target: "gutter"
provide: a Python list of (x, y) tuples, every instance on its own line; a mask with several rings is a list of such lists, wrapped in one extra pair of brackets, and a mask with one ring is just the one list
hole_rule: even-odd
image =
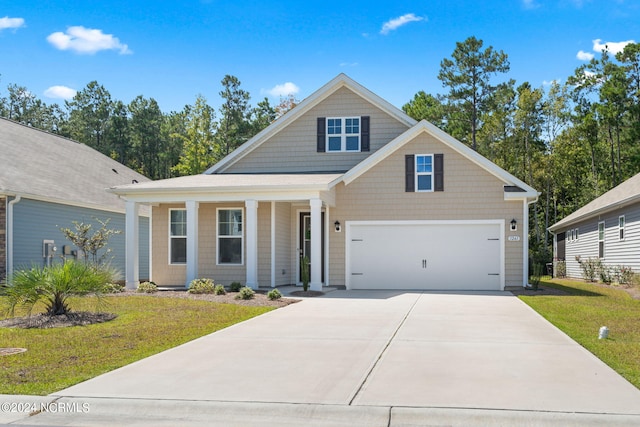
[(6, 242), (6, 273), (7, 277), (12, 276), (13, 272), (13, 235), (14, 237), (13, 228), (14, 230), (13, 221), (14, 217), (13, 212), (13, 206), (21, 201), (21, 195), (15, 195), (13, 200), (9, 201), (7, 205)]

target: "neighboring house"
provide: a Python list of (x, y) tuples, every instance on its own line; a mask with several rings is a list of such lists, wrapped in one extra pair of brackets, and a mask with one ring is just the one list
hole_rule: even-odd
[[(152, 205), (152, 280), (159, 285), (182, 285), (198, 277), (208, 277), (224, 285), (236, 280), (254, 288), (300, 283), (302, 255), (310, 261), (310, 288), (318, 290), (325, 286), (344, 286), (348, 289), (403, 289), (498, 290), (527, 284), (529, 204), (537, 200), (538, 192), (426, 121), (418, 122), (346, 76), (341, 74), (201, 175), (114, 187), (112, 191), (127, 200), (128, 224), (134, 225), (140, 205)], [(130, 259), (127, 268), (127, 287), (137, 286), (136, 259)], [(136, 243), (132, 238), (127, 244), (135, 251)]]
[(600, 258), (604, 264), (612, 267), (623, 265), (631, 268), (636, 272), (640, 272), (640, 174), (637, 174), (548, 228), (554, 235), (554, 262), (565, 261), (566, 275), (573, 278), (582, 278), (582, 270), (576, 257), (585, 260), (591, 258)]
[[(63, 236), (60, 227), (75, 229), (72, 221), (94, 224), (92, 231), (96, 231), (101, 225), (94, 219), (109, 220), (108, 228), (125, 231), (125, 202), (105, 189), (120, 184), (149, 181), (147, 178), (83, 144), (5, 119), (0, 119), (0, 280), (17, 269), (61, 261), (63, 256), (68, 259), (83, 255)], [(148, 211), (141, 211), (142, 216), (139, 220), (140, 275), (145, 278), (149, 276), (148, 265), (149, 254), (148, 243), (149, 216)], [(125, 262), (125, 233), (111, 237), (108, 247), (112, 249), (109, 258), (113, 256), (112, 264), (124, 278)]]

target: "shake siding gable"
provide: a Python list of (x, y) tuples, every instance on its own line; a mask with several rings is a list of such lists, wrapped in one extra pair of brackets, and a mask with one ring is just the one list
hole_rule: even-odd
[[(338, 184), (336, 191), (336, 207), (331, 209), (329, 223), (339, 220), (343, 225), (347, 221), (370, 220), (458, 220), (501, 219), (505, 221), (505, 236), (520, 235), (520, 241), (505, 241), (505, 286), (522, 286), (523, 239), (521, 226), (515, 233), (508, 230), (512, 217), (522, 224), (523, 201), (504, 201), (504, 183), (488, 172), (430, 135), (422, 134), (400, 148), (348, 185)], [(410, 193), (405, 191), (405, 156), (420, 153), (443, 153), (446, 190), (441, 192), (417, 192)], [(332, 285), (345, 285), (345, 233), (330, 233), (330, 281)], [(452, 275), (456, 268), (464, 268), (464, 265), (452, 265)]]
[[(344, 86), (321, 102), (295, 121), (230, 166), (224, 173), (303, 173), (347, 171), (408, 129), (407, 125), (390, 116), (382, 110)], [(318, 153), (318, 117), (348, 117), (369, 116), (370, 129), (369, 136), (370, 151), (330, 153)]]

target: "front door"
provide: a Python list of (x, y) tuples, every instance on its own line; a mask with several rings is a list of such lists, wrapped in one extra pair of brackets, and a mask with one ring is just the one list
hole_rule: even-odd
[[(303, 257), (307, 257), (310, 263), (311, 255), (311, 214), (308, 212), (301, 212), (299, 220), (300, 229), (299, 230), (299, 241), (300, 255), (298, 272), (299, 270), (299, 282), (302, 282), (302, 268), (299, 267)], [(325, 260), (324, 254), (325, 250), (324, 246), (325, 238), (325, 213), (323, 212), (321, 218), (322, 224), (321, 228), (322, 248), (321, 264), (322, 264), (321, 280), (324, 284), (324, 270)], [(309, 267), (310, 276), (311, 278), (311, 271)]]

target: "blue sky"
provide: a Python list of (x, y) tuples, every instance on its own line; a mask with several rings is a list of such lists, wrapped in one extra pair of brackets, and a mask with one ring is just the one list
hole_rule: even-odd
[(275, 105), (281, 96), (292, 91), (298, 99), (303, 99), (342, 71), (399, 108), (421, 90), (434, 94), (445, 92), (437, 76), (442, 58), (451, 56), (457, 42), (473, 36), (508, 54), (511, 66), (507, 77), (539, 87), (555, 79), (564, 80), (607, 43), (612, 51), (630, 41), (640, 41), (640, 0), (442, 0), (381, 2), (343, 1), (226, 1), (210, 0), (154, 1), (120, 0), (18, 1), (0, 0), (0, 96), (6, 96), (6, 86), (11, 83), (22, 85), (48, 103), (60, 103), (94, 79), (106, 87), (114, 98), (128, 103), (138, 95), (155, 98), (163, 111), (180, 110), (202, 93), (216, 109), (220, 104), (220, 82), (225, 74), (235, 75), (252, 97), (252, 106), (267, 96)]

